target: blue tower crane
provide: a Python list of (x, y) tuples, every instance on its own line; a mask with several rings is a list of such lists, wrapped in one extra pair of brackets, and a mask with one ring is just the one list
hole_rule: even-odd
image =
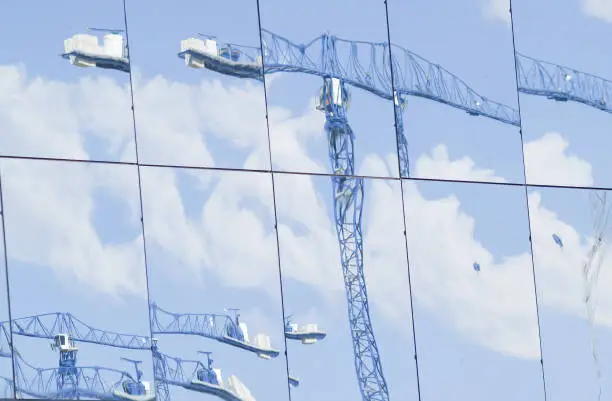
[(155, 303), (150, 303), (152, 331), (154, 335), (165, 334), (180, 334), (193, 335), (205, 337), (254, 353), (261, 358), (266, 359), (275, 358), (279, 355), (279, 351), (272, 348), (269, 343), (269, 338), (261, 333), (255, 337), (254, 342), (250, 343), (246, 323), (240, 322), (237, 308), (229, 310), (234, 312), (233, 318), (228, 315), (222, 314), (173, 313), (162, 309)]
[(608, 113), (612, 113), (612, 106), (609, 102), (612, 97), (612, 81), (568, 67), (525, 56), (517, 52), (516, 59), (519, 92), (527, 94), (545, 97), (552, 100), (565, 102), (570, 101), (580, 103)]
[[(518, 126), (519, 118), (516, 110), (481, 96), (455, 75), (407, 50), (395, 45), (342, 39), (325, 33), (304, 45), (294, 43), (262, 28), (260, 48), (228, 44), (218, 50), (215, 37), (207, 36), (205, 41), (193, 38), (182, 41), (179, 55), (192, 68), (207, 68), (220, 73), (237, 77), (263, 80), (263, 65), (267, 74), (278, 72), (297, 72), (320, 76), (323, 80), (319, 109), (326, 114), (325, 128), (329, 143), (329, 155), (333, 170), (334, 210), (348, 304), (348, 310), (357, 376), (364, 400), (388, 400), (388, 393), (370, 319), (365, 280), (363, 273), (363, 249), (361, 227), (363, 196), (363, 180), (354, 178), (354, 134), (348, 123), (347, 110), (350, 97), (348, 86), (353, 86), (394, 102), (401, 176), (408, 176), (409, 166), (407, 142), (403, 132), (402, 112), (406, 96), (422, 97), (465, 111), (472, 116), (481, 116)], [(233, 321), (229, 316), (208, 314), (173, 314), (152, 306), (154, 334), (192, 334), (207, 337), (254, 352), (264, 358), (276, 357), (279, 351), (249, 343), (245, 331), (238, 321), (238, 314)], [(116, 32), (111, 32), (101, 49), (88, 35), (77, 35), (65, 41), (64, 56), (75, 66), (108, 68), (129, 72), (127, 48), (123, 46), (123, 38)], [(161, 325), (157, 311), (168, 319)], [(392, 78), (389, 66), (390, 61), (394, 65)]]
[[(91, 367), (74, 367), (69, 376), (61, 368), (37, 368), (23, 360), (19, 352), (15, 351), (15, 375), (17, 382), (16, 390), (18, 395), (22, 394), (41, 399), (78, 399), (82, 397), (102, 400), (117, 401), (152, 401), (154, 397), (153, 393), (139, 394), (132, 394), (125, 391), (126, 385), (137, 383), (137, 379), (133, 378), (130, 374), (124, 371), (95, 366)], [(107, 378), (114, 375), (114, 380), (110, 381)], [(12, 383), (10, 379), (8, 384), (12, 389)]]
[[(432, 63), (407, 50), (395, 45), (341, 39), (326, 33), (305, 44), (298, 44), (262, 28), (260, 49), (227, 43), (218, 48), (216, 40), (191, 38), (182, 41), (179, 57), (185, 60), (186, 65), (193, 68), (206, 68), (219, 73), (241, 78), (248, 78), (263, 81), (264, 73), (295, 72), (320, 76), (323, 80), (320, 102), (317, 108), (325, 113), (326, 119), (325, 129), (329, 143), (329, 156), (333, 172), (334, 214), (348, 304), (348, 313), (357, 375), (362, 396), (365, 401), (381, 401), (390, 399), (370, 319), (365, 279), (363, 271), (363, 246), (361, 225), (363, 198), (363, 180), (355, 178), (354, 153), (355, 136), (348, 122), (347, 110), (350, 97), (349, 86), (353, 86), (394, 102), (397, 119), (396, 132), (399, 147), (400, 173), (408, 177), (409, 166), (407, 142), (403, 132), (402, 112), (407, 95), (422, 97), (465, 111), (470, 115), (486, 117), (516, 126), (520, 125), (518, 111), (481, 96), (460, 79), (440, 66)], [(393, 62), (393, 80), (391, 74), (390, 62)]]
[[(148, 383), (141, 380), (143, 374), (138, 368), (138, 361), (128, 360), (136, 364), (136, 381), (129, 374), (121, 384), (122, 389), (114, 389), (112, 398), (101, 386), (96, 397), (89, 386), (91, 373), (96, 377), (100, 376), (100, 385), (104, 384), (101, 374), (105, 372), (116, 373), (121, 371), (99, 367), (77, 367), (77, 354), (78, 350), (73, 341), (78, 341), (125, 349), (132, 349), (149, 350), (151, 346), (148, 337), (114, 332), (96, 329), (86, 324), (69, 313), (57, 312), (12, 319), (10, 326), (8, 321), (0, 323), (0, 333), (12, 329), (12, 334), (30, 337), (49, 339), (53, 340), (52, 349), (59, 351), (59, 368), (47, 369), (34, 368), (30, 365), (25, 365), (37, 370), (35, 377), (38, 382), (38, 388), (33, 396), (40, 397), (48, 393), (42, 392), (41, 388), (49, 389), (47, 382), (53, 378), (57, 386), (57, 390), (52, 397), (70, 397), (75, 394), (91, 394), (86, 396), (103, 399), (123, 399), (128, 398), (148, 400), (153, 397), (147, 389)], [(32, 387), (29, 381), (20, 382), (18, 378), (17, 391), (30, 391)], [(16, 371), (17, 376), (17, 372), (20, 360), (25, 364), (13, 346)]]

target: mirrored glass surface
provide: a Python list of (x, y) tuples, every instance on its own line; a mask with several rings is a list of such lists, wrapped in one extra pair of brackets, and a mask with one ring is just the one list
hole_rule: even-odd
[(68, 162), (5, 160), (1, 162), (7, 239), (7, 249), (17, 390), (19, 398), (73, 398), (78, 394), (98, 399), (135, 398), (152, 401), (154, 395), (150, 334), (147, 310), (147, 291), (138, 197), (137, 175), (134, 167)]
[[(127, 0), (131, 57), (133, 61), (134, 98), (140, 160), (144, 163), (189, 166), (260, 169), (269, 169), (269, 158), (264, 89), (260, 64), (254, 64), (260, 51), (257, 5), (256, 0), (242, 1), (204, 2), (192, 0), (161, 2), (153, 8), (144, 0)], [(252, 75), (240, 73), (244, 69), (250, 71)]]
[(590, 399), (606, 399), (610, 393), (607, 384), (612, 376), (612, 362), (608, 356), (612, 350), (610, 335), (612, 303), (610, 297), (612, 286), (609, 255), (610, 211), (611, 193), (606, 191), (534, 188), (530, 193), (530, 203), (534, 244), (535, 267), (540, 303), (540, 316), (542, 328), (542, 350), (549, 398), (562, 401), (579, 398)]
[(414, 320), (422, 397), (426, 399), (514, 400), (518, 399), (543, 400), (543, 387), (540, 363), (539, 337), (529, 240), (529, 231), (524, 189), (480, 184), (419, 183), (404, 181), (404, 192), (414, 309)]
[(520, 98), (528, 183), (579, 186), (610, 186), (608, 149), (612, 146), (612, 139), (609, 134), (612, 123), (612, 82), (612, 60), (607, 56), (608, 48), (606, 42), (595, 38), (609, 37), (612, 32), (611, 15), (605, 2), (590, 1), (572, 2), (559, 2), (548, 0), (536, 3), (524, 0), (514, 0), (513, 5), (513, 17), (516, 43)]
[[(435, 1), (406, 1), (390, 0), (388, 4), (392, 55), (394, 60), (395, 87), (402, 100), (401, 107), (397, 108), (406, 141), (399, 149), (405, 166), (402, 176), (496, 182), (500, 181), (523, 182), (521, 147), (512, 38), (508, 1), (471, 0), (459, 2), (451, 0)], [(431, 157), (446, 168), (432, 171), (427, 161)], [(467, 175), (473, 165), (484, 167), (475, 175)]]
[(129, 76), (129, 64), (125, 36), (123, 5), (121, 0), (91, 4), (70, 0), (64, 0), (57, 2), (43, 2), (33, 7), (31, 3), (17, 2), (4, 4), (0, 18), (0, 128), (2, 135), (0, 154), (14, 156), (31, 156), (93, 160), (134, 161), (135, 157)]
[[(261, 0), (260, 4), (262, 31), (263, 61), (266, 79), (271, 146), (274, 169), (284, 171), (315, 172), (343, 174), (376, 175), (377, 171), (370, 169), (365, 160), (372, 155), (383, 158), (389, 166), (388, 176), (398, 176), (398, 168), (388, 53), (385, 10), (384, 3), (354, 0), (294, 2), (278, 0)], [(334, 161), (339, 158), (346, 160), (349, 166), (341, 165)]]
[[(407, 263), (403, 230), (400, 182), (380, 179), (361, 180), (336, 178), (333, 185), (331, 177), (312, 177), (304, 175), (278, 174), (275, 178), (285, 313), (288, 318), (285, 330), (286, 334), (290, 376), (300, 382), (290, 388), (293, 401), (317, 399), (362, 399), (362, 394), (383, 399), (417, 400)], [(372, 167), (384, 167), (383, 159), (373, 158), (370, 162)]]
[(289, 400), (278, 267), (271, 180), (269, 174), (246, 172), (214, 172), (195, 170), (147, 167), (142, 170), (145, 226), (149, 267), (149, 282), (153, 333), (158, 340), (156, 377), (164, 386), (158, 390), (158, 398), (168, 392), (173, 399), (248, 399)]

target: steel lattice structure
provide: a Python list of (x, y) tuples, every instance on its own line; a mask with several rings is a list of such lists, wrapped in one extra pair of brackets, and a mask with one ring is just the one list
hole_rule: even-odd
[(516, 61), (519, 92), (527, 94), (545, 97), (552, 100), (578, 102), (608, 113), (612, 113), (612, 108), (609, 102), (612, 97), (612, 81), (568, 67), (532, 58), (516, 52)]

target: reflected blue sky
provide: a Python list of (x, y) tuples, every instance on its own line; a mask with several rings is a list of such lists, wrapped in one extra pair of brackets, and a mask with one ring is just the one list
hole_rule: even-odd
[[(1, 57), (3, 90), (1, 116), (5, 129), (16, 134), (8, 135), (2, 144), (2, 154), (9, 155), (124, 161), (135, 161), (128, 75), (117, 71), (88, 69), (86, 74), (78, 68), (69, 68), (68, 61), (59, 56), (63, 53), (63, 41), (76, 33), (84, 33), (87, 28), (125, 29), (122, 2), (117, 0), (108, 3), (89, 6), (72, 0), (41, 4), (36, 15), (31, 15), (31, 10), (25, 3), (13, 4), (0, 17), (0, 33), (4, 39), (0, 42), (3, 49)], [(37, 119), (30, 118), (32, 112), (37, 114)], [(14, 23), (28, 20), (28, 24)]]
[[(407, 181), (406, 194), (407, 225), (414, 294), (415, 323), (423, 398), (448, 398), (454, 395), (460, 398), (484, 400), (493, 397), (504, 400), (519, 399), (539, 399), (542, 395), (542, 384), (540, 374), (538, 332), (530, 259), (529, 234), (523, 190), (519, 188), (441, 183), (420, 183), (416, 185)], [(440, 377), (445, 377), (445, 386), (439, 386)], [(474, 262), (480, 264), (480, 272), (473, 268)], [(445, 246), (450, 252), (435, 251)], [(424, 244), (426, 238), (432, 244)], [(426, 199), (430, 202), (419, 204)]]
[(269, 169), (263, 85), (256, 81), (240, 80), (202, 69), (190, 69), (178, 55), (181, 50), (181, 41), (202, 34), (218, 36), (219, 40), (259, 47), (259, 37), (256, 2), (228, 1), (204, 4), (191, 0), (185, 0), (149, 7), (147, 2), (135, 0), (127, 2), (127, 10), (134, 82), (134, 96), (141, 161), (145, 163), (234, 168)]
[[(286, 364), (284, 355), (283, 320), (280, 300), (278, 263), (276, 257), (276, 243), (274, 239), (271, 182), (267, 174), (226, 173), (155, 168), (145, 168), (143, 172), (143, 200), (145, 216), (152, 216), (147, 220), (145, 233), (148, 241), (149, 283), (150, 299), (162, 309), (175, 313), (218, 314), (234, 315), (228, 308), (240, 309), (240, 321), (246, 322), (251, 343), (259, 332), (269, 336), (272, 348), (280, 352), (279, 356), (271, 360), (260, 359), (253, 353), (206, 338), (177, 335), (158, 335), (160, 352), (185, 359), (205, 360), (197, 351), (210, 351), (216, 368), (220, 368), (225, 384), (231, 375), (235, 375), (257, 399), (287, 400)], [(197, 394), (172, 385), (171, 390), (172, 399), (188, 399)], [(240, 231), (240, 245), (231, 239)], [(212, 397), (205, 394), (199, 394), (204, 400)], [(185, 208), (183, 199), (190, 199)]]
[[(257, 399), (288, 400), (277, 250), (279, 254), (286, 315), (292, 314), (295, 324), (318, 323), (329, 335), (316, 345), (286, 344), (290, 373), (302, 381), (291, 393), (291, 399), (359, 399), (360, 395), (355, 373), (337, 239), (333, 223), (332, 192), (330, 178), (275, 173), (279, 245), (277, 249), (271, 175), (146, 167), (142, 169), (145, 232), (148, 248), (150, 299), (171, 312), (222, 313), (226, 307), (238, 307), (251, 335), (265, 332), (281, 355), (270, 361), (208, 339), (184, 336), (159, 336), (161, 351), (187, 359), (202, 359), (196, 351), (210, 351), (223, 376), (236, 375)], [(365, 270), (373, 323), (391, 399), (417, 400), (404, 228), (404, 212), (408, 239), (422, 398), (543, 399), (525, 196), (522, 188), (423, 183), (367, 179), (363, 221)], [(5, 199), (12, 313), (16, 317), (54, 311), (69, 311), (93, 327), (150, 336), (136, 167), (130, 166), (98, 166), (12, 160), (1, 163)], [(269, 170), (264, 84), (188, 68), (177, 56), (181, 40), (201, 31), (228, 42), (259, 46), (257, 2), (228, 1), (208, 4), (187, 0), (152, 6), (140, 0), (127, 0), (137, 134), (142, 163)], [(116, 71), (73, 68), (61, 56), (62, 40), (89, 27), (124, 28), (123, 2), (88, 6), (69, 0), (39, 6), (36, 13), (16, 2), (0, 15), (0, 153), (5, 154), (127, 161), (135, 161), (129, 76)], [(580, 269), (593, 239), (584, 192), (534, 189), (530, 191), (531, 225), (541, 309), (542, 340), (549, 397), (564, 399), (597, 395), (588, 329), (581, 301)], [(473, 0), (438, 4), (389, 2), (391, 41), (447, 68), (485, 96), (517, 108), (512, 39), (506, 1)], [(404, 116), (413, 177), (522, 182), (520, 129), (417, 98), (410, 98)], [(608, 115), (582, 105), (557, 103), (540, 97), (520, 95), (529, 182), (578, 185), (605, 185)], [(586, 0), (534, 3), (512, 1), (517, 51), (606, 77), (610, 66), (600, 40), (609, 30), (609, 12)], [(324, 115), (314, 108), (322, 79), (301, 74), (275, 74), (266, 78), (272, 166), (280, 171), (330, 172)], [(275, 0), (260, 0), (261, 26), (301, 44), (327, 32), (347, 39), (386, 42), (387, 34), (384, 4), (318, 1), (296, 4)], [(392, 103), (355, 89), (348, 118), (356, 136), (356, 172), (377, 177), (398, 178), (398, 167)], [(123, 351), (80, 343), (79, 362), (131, 370), (119, 357), (144, 359), (145, 380), (152, 380), (152, 362), (148, 351)], [(16, 337), (15, 346), (34, 366), (57, 366), (57, 357), (46, 340)], [(601, 355), (609, 353), (610, 291), (602, 284), (596, 321)], [(172, 400), (214, 398), (172, 387)], [(549, 236), (560, 231), (566, 245), (561, 252)], [(603, 378), (610, 378), (609, 361), (602, 364)], [(0, 365), (0, 375), (10, 375), (10, 364)], [(604, 258), (600, 282), (609, 279)], [(0, 318), (7, 311), (0, 300)]]
[[(86, 324), (98, 329), (149, 337), (146, 284), (141, 234), (138, 222), (130, 212), (130, 203), (137, 205), (137, 179), (135, 167), (78, 164), (69, 162), (28, 162), (14, 160), (2, 162), (4, 200), (6, 213), (7, 253), (10, 278), (12, 317), (17, 318), (49, 313), (68, 312)], [(143, 361), (142, 369), (146, 380), (153, 381), (150, 350), (126, 350), (79, 342), (78, 366), (98, 366), (123, 370), (133, 373), (133, 367), (120, 359), (124, 357)], [(59, 355), (49, 347), (51, 340), (14, 335), (14, 345), (23, 360), (37, 368), (57, 367)], [(23, 366), (25, 378), (32, 378), (35, 372)], [(125, 190), (119, 199), (119, 186), (112, 186), (122, 182)], [(111, 374), (107, 380), (117, 379)]]
[[(597, 371), (601, 372), (603, 389), (602, 400), (607, 397), (606, 379), (612, 367), (607, 357), (611, 346), (607, 330), (602, 327), (609, 318), (607, 294), (610, 290), (609, 272), (605, 255), (607, 251), (605, 246), (589, 257), (591, 248), (595, 242), (595, 237), (603, 234), (605, 240), (609, 231), (601, 232), (595, 228), (601, 226), (610, 213), (609, 199), (604, 204), (597, 196), (604, 192), (580, 190), (554, 190), (544, 189), (532, 192), (531, 196), (537, 199), (540, 207), (549, 209), (555, 215), (543, 215), (533, 221), (534, 231), (540, 235), (534, 236), (536, 276), (539, 280), (539, 293), (542, 305), (541, 316), (543, 343), (543, 353), (550, 396), (560, 400), (568, 400), (579, 396), (597, 400), (599, 386)], [(586, 280), (592, 273), (585, 276), (584, 267), (600, 270), (599, 278), (594, 286), (585, 286)], [(589, 306), (593, 307), (593, 321), (587, 320), (587, 307), (584, 301), (586, 295), (590, 296)], [(563, 239), (563, 246), (559, 247), (549, 239), (553, 232)], [(593, 351), (598, 361), (593, 360)], [(585, 233), (578, 238), (577, 233)]]

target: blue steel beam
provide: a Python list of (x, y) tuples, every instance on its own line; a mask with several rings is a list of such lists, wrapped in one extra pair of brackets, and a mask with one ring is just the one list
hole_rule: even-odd
[[(262, 28), (263, 58), (259, 48), (238, 45), (227, 43), (221, 46), (228, 51), (228, 58), (191, 49), (180, 52), (179, 57), (183, 58), (187, 56), (203, 60), (207, 68), (227, 75), (262, 80), (264, 67), (266, 74), (281, 72), (291, 72), (304, 73), (324, 77), (341, 77), (345, 84), (357, 87), (383, 98), (390, 100), (394, 99), (389, 62), (389, 44), (385, 42), (377, 43), (342, 39), (325, 33), (305, 44), (298, 44)], [(520, 126), (518, 111), (500, 103), (490, 100), (479, 94), (459, 78), (442, 67), (427, 60), (397, 45), (391, 45), (391, 53), (394, 65), (395, 87), (398, 95), (422, 97), (465, 111), (471, 115), (482, 116), (516, 126)], [(237, 58), (232, 59), (233, 52)]]
[[(13, 319), (12, 324), (13, 335), (18, 335), (38, 338), (53, 339), (56, 334), (69, 334), (73, 340), (81, 342), (90, 343), (119, 348), (128, 349), (151, 349), (151, 343), (149, 337), (115, 332), (97, 329), (90, 326), (69, 313), (56, 312)], [(7, 330), (8, 326), (8, 321), (0, 323), (0, 332)]]
[(172, 313), (162, 309), (153, 302), (150, 306), (151, 312), (152, 334), (182, 334), (199, 336), (216, 340), (223, 343), (261, 355), (274, 358), (279, 355), (279, 351), (272, 349), (262, 349), (253, 344), (246, 342), (238, 321), (237, 317), (233, 319), (229, 315), (219, 314)]
[(543, 96), (555, 101), (570, 101), (584, 104), (608, 113), (612, 113), (612, 106), (610, 102), (612, 98), (612, 81), (568, 67), (536, 59), (516, 53), (516, 60), (519, 92), (532, 95)]
[(403, 97), (397, 96), (394, 100), (395, 107), (396, 129), (396, 135), (398, 146), (398, 153), (400, 169), (400, 177), (410, 177), (409, 166), (409, 156), (407, 139), (404, 134), (403, 111), (406, 105), (406, 99)]

